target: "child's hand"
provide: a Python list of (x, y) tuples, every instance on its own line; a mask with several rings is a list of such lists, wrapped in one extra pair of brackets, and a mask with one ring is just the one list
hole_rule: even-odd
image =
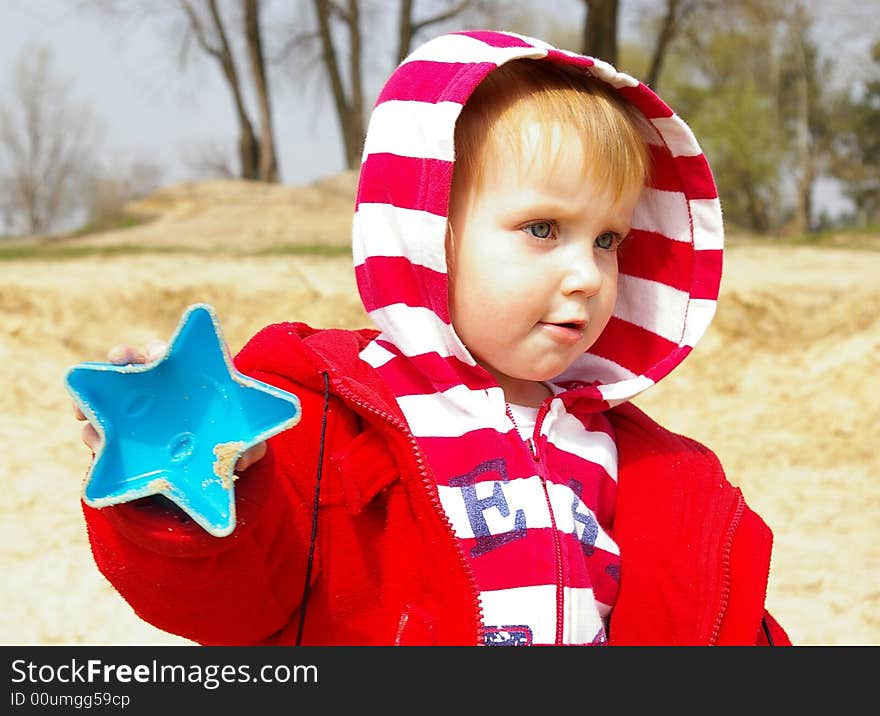
[[(142, 350), (129, 345), (123, 344), (112, 347), (108, 353), (108, 361), (116, 365), (137, 364), (142, 364), (159, 360), (164, 356), (168, 348), (168, 344), (162, 340), (154, 339), (147, 343)], [(235, 472), (242, 472), (252, 465), (264, 456), (266, 452), (266, 442), (261, 442), (246, 450), (239, 458), (236, 463)], [(101, 438), (97, 431), (91, 423), (86, 422), (82, 430), (82, 441), (95, 453), (100, 444)], [(82, 421), (88, 421), (85, 415), (75, 403), (74, 410), (76, 419)]]

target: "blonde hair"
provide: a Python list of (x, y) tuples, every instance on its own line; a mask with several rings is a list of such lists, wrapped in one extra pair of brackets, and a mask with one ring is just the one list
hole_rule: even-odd
[[(611, 198), (617, 201), (630, 187), (643, 185), (650, 174), (650, 156), (640, 127), (645, 121), (642, 115), (607, 84), (588, 75), (585, 70), (552, 62), (527, 60), (511, 60), (490, 73), (477, 87), (461, 112), (455, 128), (455, 160), (452, 183), (452, 192), (480, 189), (490, 151), (523, 152), (523, 121), (532, 118), (547, 126), (571, 128), (582, 138), (583, 176), (605, 184)], [(563, 158), (562, 146), (553, 140), (553, 132), (541, 132), (541, 156), (555, 162)]]

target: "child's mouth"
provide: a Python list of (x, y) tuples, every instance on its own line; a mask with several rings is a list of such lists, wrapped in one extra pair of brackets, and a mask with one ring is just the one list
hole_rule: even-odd
[(580, 321), (565, 322), (554, 323), (544, 322), (541, 324), (554, 339), (569, 343), (579, 341), (582, 337), (587, 323)]

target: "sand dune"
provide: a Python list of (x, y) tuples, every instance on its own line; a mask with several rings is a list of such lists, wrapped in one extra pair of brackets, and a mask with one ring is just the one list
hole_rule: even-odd
[[(235, 252), (287, 242), (347, 244), (353, 177), (347, 174), (311, 188), (265, 188), (237, 181), (169, 188), (139, 204), (155, 220), (135, 229), (81, 238), (69, 243), (191, 247), (192, 252), (103, 255), (63, 259), (0, 259), (0, 376), (2, 411), (3, 476), (0, 641), (9, 644), (186, 644), (143, 623), (97, 572), (88, 549), (77, 497), (89, 460), (62, 381), (66, 370), (80, 360), (103, 360), (110, 345), (170, 336), (186, 306), (196, 302), (212, 303), (233, 351), (265, 323), (301, 319), (316, 326), (369, 326), (354, 287), (350, 258), (284, 255), (240, 256)], [(687, 363), (637, 401), (668, 426), (701, 440), (718, 452), (730, 476), (774, 531), (776, 545), (767, 603), (798, 645), (880, 644), (880, 399), (880, 251), (772, 246), (750, 242), (733, 242), (727, 251), (723, 290), (715, 323)]]

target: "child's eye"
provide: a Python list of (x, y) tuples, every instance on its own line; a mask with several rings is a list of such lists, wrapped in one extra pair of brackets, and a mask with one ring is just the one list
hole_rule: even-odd
[(536, 239), (546, 239), (552, 236), (553, 230), (553, 224), (548, 221), (539, 221), (526, 225), (523, 229)]
[(614, 232), (605, 232), (596, 237), (595, 242), (596, 246), (604, 250), (609, 250), (616, 249), (624, 239), (620, 235)]

